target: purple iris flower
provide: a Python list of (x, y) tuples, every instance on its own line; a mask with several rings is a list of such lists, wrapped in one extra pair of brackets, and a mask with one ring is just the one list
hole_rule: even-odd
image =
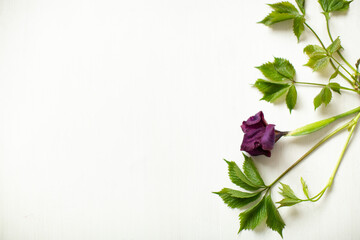
[(243, 124), (240, 126), (245, 134), (244, 135), (243, 141), (241, 145), (241, 150), (246, 152), (253, 156), (262, 155), (269, 157), (271, 156), (271, 150), (273, 149), (275, 142), (279, 140), (283, 136), (287, 134), (287, 132), (282, 132), (275, 130), (275, 124), (269, 124), (265, 121), (263, 112), (261, 111), (255, 115), (250, 117), (247, 121), (243, 121)]

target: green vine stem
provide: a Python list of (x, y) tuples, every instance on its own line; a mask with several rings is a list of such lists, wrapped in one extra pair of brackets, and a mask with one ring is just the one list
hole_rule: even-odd
[[(305, 22), (304, 25), (312, 32), (319, 42), (323, 48), (324, 49), (326, 50), (326, 48), (324, 44), (320, 38), (317, 34), (312, 28), (312, 27)], [(357, 87), (355, 83), (355, 81), (351, 80), (347, 77), (341, 72), (339, 70), (339, 75), (345, 79), (354, 89), (357, 89)], [(337, 69), (334, 63), (333, 63), (332, 59), (330, 59), (330, 63), (334, 70), (336, 71)], [(352, 76), (351, 73), (350, 75)]]
[(291, 170), (295, 167), (301, 162), (309, 155), (320, 146), (329, 139), (341, 131), (349, 127), (350, 123), (352, 123), (352, 121), (351, 121), (347, 123), (338, 128), (329, 134), (327, 135), (318, 142), (302, 156), (287, 169), (277, 178), (269, 185), (268, 184), (268, 188), (270, 188), (276, 183), (283, 177)]
[[(332, 43), (334, 41), (330, 30), (329, 21), (330, 18), (329, 15), (325, 15), (327, 29), (328, 35)], [(339, 50), (337, 52), (340, 57), (348, 67), (350, 67), (356, 74), (357, 72), (357, 70), (347, 61)]]
[(340, 154), (339, 158), (333, 171), (329, 179), (327, 184), (318, 194), (313, 197), (302, 201), (308, 201), (315, 202), (319, 200), (323, 195), (326, 191), (328, 189), (332, 186), (334, 179), (339, 167), (341, 162), (348, 147), (350, 141), (355, 129), (357, 124), (360, 117), (360, 113), (358, 113), (358, 115), (352, 120), (348, 123), (350, 130), (349, 134), (347, 138), (344, 146)]
[[(324, 87), (329, 85), (316, 83), (308, 82), (302, 82), (296, 81), (293, 83), (303, 85), (317, 86)], [(359, 94), (360, 94), (359, 90), (356, 90), (354, 89), (341, 86), (340, 85), (340, 89), (346, 90), (349, 91), (355, 92)]]

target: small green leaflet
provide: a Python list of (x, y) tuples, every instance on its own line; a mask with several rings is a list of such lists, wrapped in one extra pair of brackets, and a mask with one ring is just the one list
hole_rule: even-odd
[(305, 15), (305, 0), (296, 0), (296, 2), (299, 8), (304, 15)]
[(327, 65), (330, 61), (330, 57), (327, 54), (326, 50), (321, 47), (317, 45), (309, 45), (304, 48), (304, 52), (310, 57), (309, 61), (304, 65), (310, 67), (315, 71), (321, 70), (322, 69), (327, 66)]
[(341, 11), (346, 10), (348, 9), (351, 2), (352, 1), (338, 0), (319, 0), (319, 2), (322, 8), (325, 13), (329, 13), (335, 11)]
[(278, 82), (282, 81), (287, 80), (287, 78), (279, 73), (275, 68), (274, 63), (269, 62), (255, 68), (259, 69), (262, 72), (265, 77), (273, 81)]
[(266, 222), (267, 226), (273, 230), (278, 232), (279, 233), (281, 237), (283, 237), (282, 232), (285, 226), (285, 224), (281, 216), (273, 202), (270, 195), (266, 197), (267, 214), (267, 218)]
[(275, 68), (277, 72), (288, 79), (293, 80), (295, 80), (294, 79), (296, 72), (293, 66), (287, 59), (279, 58), (275, 57), (274, 63), (273, 63)]
[(253, 193), (243, 192), (227, 188), (223, 188), (220, 192), (213, 192), (218, 195), (223, 199), (224, 203), (228, 205), (228, 207), (233, 208), (239, 208), (243, 207), (252, 202), (258, 199), (261, 194), (261, 192), (257, 192)]
[(298, 16), (294, 18), (293, 29), (293, 31), (299, 42), (301, 34), (303, 33), (304, 29), (305, 18), (302, 16)]
[(337, 77), (339, 73), (339, 66), (334, 73), (330, 76), (329, 80), (331, 80)]
[(254, 85), (259, 91), (263, 93), (263, 98), (260, 100), (264, 100), (272, 103), (273, 102), (280, 97), (285, 94), (290, 86), (289, 84), (277, 83), (272, 82), (261, 79), (258, 79), (255, 83)]
[(329, 86), (325, 86), (316, 97), (315, 97), (313, 102), (314, 104), (315, 109), (317, 109), (320, 105), (324, 103), (325, 105), (329, 104), (332, 98), (332, 94)]
[(232, 182), (237, 185), (244, 189), (251, 191), (253, 191), (259, 189), (260, 187), (250, 181), (244, 174), (240, 169), (235, 162), (231, 161), (232, 162), (225, 160), (228, 165), (229, 176)]
[(302, 201), (302, 200), (297, 197), (296, 196), (293, 191), (290, 187), (291, 186), (285, 185), (287, 184), (279, 183), (282, 185), (282, 189), (280, 186), (280, 194), (285, 198), (278, 202), (280, 205), (280, 207), (289, 206), (295, 205), (296, 204)]
[(321, 55), (325, 55), (327, 54), (326, 50), (321, 47), (322, 46), (314, 45), (307, 45), (304, 49), (304, 51), (310, 58), (313, 57)]
[(278, 58), (274, 57), (274, 62), (269, 62), (262, 65), (258, 67), (255, 68), (259, 69), (262, 72), (265, 77), (272, 81), (278, 82), (281, 81), (290, 80), (294, 80), (294, 79), (296, 72), (293, 66), (288, 60), (282, 58)]
[(341, 43), (339, 37), (337, 37), (327, 48), (327, 50), (330, 54), (331, 55), (335, 52), (339, 50), (341, 47)]
[(287, 106), (290, 111), (291, 114), (292, 108), (293, 110), (295, 106), (297, 101), (297, 93), (295, 85), (291, 85), (291, 87), (290, 87), (286, 96), (286, 102)]
[(264, 187), (265, 185), (265, 184), (258, 171), (252, 159), (244, 154), (243, 153), (244, 159), (243, 167), (245, 175), (247, 176), (250, 181), (258, 186)]
[(340, 89), (341, 88), (340, 84), (334, 82), (330, 82), (332, 83), (329, 83), (329, 87), (330, 87), (332, 91), (333, 89), (333, 91), (338, 93), (341, 94)]
[(281, 192), (279, 193), (286, 198), (298, 199), (295, 195), (295, 194), (292, 189), (291, 189), (289, 185), (281, 183), (280, 183), (282, 186), (282, 188), (280, 187)]
[(251, 208), (241, 213), (240, 213), (239, 217), (240, 221), (240, 227), (239, 232), (245, 229), (252, 230), (261, 223), (261, 221), (265, 219), (267, 214), (266, 201), (265, 196), (261, 201)]
[(306, 183), (302, 177), (301, 176), (301, 180), (300, 178), (303, 189), (303, 191), (305, 195), (307, 198), (307, 199), (311, 199), (309, 197), (308, 187)]
[[(305, 20), (304, 15), (301, 15), (294, 5), (287, 1), (277, 3), (273, 4), (269, 4), (269, 5), (273, 10), (271, 13), (266, 16), (263, 20), (259, 22), (267, 26), (269, 26), (276, 23), (288, 20), (293, 20), (293, 30), (298, 40), (299, 40), (300, 36), (304, 29), (304, 24)], [(304, 4), (304, 0), (297, 0), (297, 3), (302, 13), (305, 14)]]
[(274, 11), (278, 12), (279, 13), (286, 13), (291, 14), (295, 16), (299, 15), (299, 13), (295, 6), (289, 2), (287, 1), (283, 1), (285, 2), (280, 2), (272, 4), (268, 4), (270, 7), (274, 9)]
[(294, 16), (292, 14), (284, 13), (279, 13), (275, 11), (273, 11), (261, 21), (258, 23), (263, 23), (264, 25), (269, 26), (273, 24), (287, 20), (294, 19)]

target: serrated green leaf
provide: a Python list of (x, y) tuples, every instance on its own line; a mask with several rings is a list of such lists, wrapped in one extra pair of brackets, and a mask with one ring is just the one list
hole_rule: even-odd
[(295, 199), (295, 200), (299, 200), (299, 198), (297, 198), (295, 194), (292, 189), (291, 189), (289, 185), (281, 183), (280, 184), (282, 185), (282, 189), (280, 186), (279, 190), (280, 188), (280, 194), (286, 198)]
[(326, 105), (330, 103), (332, 96), (332, 94), (329, 86), (325, 86), (320, 92), (314, 99), (314, 105), (315, 109), (318, 108), (323, 102)]
[(296, 2), (300, 10), (304, 15), (305, 13), (305, 0), (296, 0)]
[(269, 102), (273, 102), (287, 92), (287, 88), (291, 85), (287, 84), (276, 83), (260, 79), (259, 79), (255, 82), (254, 86), (259, 89), (259, 91), (263, 93), (263, 98), (260, 100), (264, 100)]
[(341, 48), (341, 43), (339, 37), (337, 38), (327, 47), (327, 51), (331, 54), (332, 54), (337, 51)]
[(339, 68), (337, 68), (335, 72), (330, 76), (329, 80), (331, 80), (335, 78), (336, 78), (339, 73)]
[(225, 160), (228, 165), (228, 171), (230, 180), (235, 184), (247, 190), (252, 191), (259, 189), (259, 186), (254, 185), (243, 173), (240, 169), (235, 162), (231, 161), (232, 162)]
[(260, 222), (266, 218), (267, 212), (265, 197), (264, 198), (251, 208), (239, 214), (240, 222), (240, 227), (239, 232), (245, 229), (247, 229), (252, 230), (256, 228)]
[(294, 34), (295, 34), (299, 42), (300, 37), (304, 30), (304, 28), (305, 18), (302, 16), (296, 16), (298, 17), (294, 18), (293, 29)]
[(292, 108), (293, 110), (295, 106), (297, 101), (297, 93), (295, 85), (291, 85), (291, 87), (290, 87), (286, 96), (286, 102), (287, 106), (290, 111), (291, 114)]
[(315, 71), (317, 71), (322, 69), (330, 62), (330, 58), (331, 57), (327, 56), (327, 51), (321, 47), (317, 45), (308, 45), (304, 48), (304, 52), (308, 55), (310, 59), (309, 60), (305, 65), (310, 67)]
[(273, 230), (278, 232), (279, 233), (281, 237), (283, 237), (282, 232), (285, 226), (284, 220), (282, 218), (279, 212), (275, 206), (272, 200), (270, 195), (266, 197), (267, 213), (267, 218), (266, 222), (267, 226)]
[(244, 154), (244, 161), (243, 165), (244, 173), (251, 182), (258, 186), (262, 186), (261, 187), (265, 186), (265, 184), (258, 171), (251, 157), (249, 157)]
[(306, 183), (302, 177), (301, 176), (301, 180), (300, 178), (303, 190), (304, 193), (308, 200), (309, 198), (309, 196), (308, 187)]
[(327, 54), (326, 50), (321, 47), (322, 46), (314, 45), (308, 45), (304, 48), (304, 52), (310, 57), (320, 55), (325, 55)]
[(332, 83), (329, 83), (329, 87), (330, 87), (332, 91), (333, 89), (333, 91), (338, 93), (341, 94), (340, 90), (341, 88), (340, 84), (334, 82), (330, 82)]
[(349, 3), (350, 5), (351, 1), (339, 0), (319, 0), (319, 2), (321, 6), (324, 11), (324, 12), (329, 13), (335, 11), (340, 11), (347, 10), (349, 7)]
[(261, 23), (267, 26), (269, 26), (276, 23), (292, 19), (296, 18), (295, 17), (293, 14), (285, 13), (281, 13), (274, 11), (273, 11), (269, 14), (261, 21), (258, 23)]
[(280, 186), (280, 191), (279, 193), (285, 198), (278, 202), (280, 205), (280, 207), (287, 206), (291, 206), (296, 204), (302, 201), (298, 198), (290, 187), (291, 186), (285, 185), (287, 184), (279, 183), (282, 185), (282, 189)]
[(289, 2), (287, 1), (282, 1), (284, 2), (280, 2), (273, 4), (267, 4), (271, 7), (277, 12), (280, 13), (284, 13), (293, 14), (295, 16), (299, 15), (299, 13), (295, 6)]
[(241, 198), (245, 199), (246, 198), (250, 198), (258, 196), (262, 193), (260, 192), (244, 192), (240, 191), (227, 188), (223, 188), (226, 189), (227, 193), (228, 193), (233, 197), (237, 198)]
[(317, 55), (319, 56), (312, 56), (309, 60), (305, 65), (313, 69), (313, 71), (317, 71), (322, 69), (326, 67), (329, 63), (330, 62), (330, 58), (327, 56)]
[(223, 188), (220, 192), (215, 192), (213, 193), (218, 195), (223, 199), (224, 203), (228, 205), (228, 207), (233, 208), (239, 208), (243, 207), (252, 202), (258, 199), (261, 194), (261, 192), (251, 193), (243, 192), (227, 188)]
[(274, 65), (274, 66), (277, 72), (289, 79), (293, 80), (295, 76), (296, 71), (292, 64), (286, 59), (280, 58), (276, 58), (275, 56)]
[(287, 78), (279, 73), (275, 68), (274, 63), (269, 62), (255, 68), (259, 69), (262, 72), (265, 77), (272, 81), (283, 81), (287, 79)]
[(325, 105), (329, 104), (332, 98), (332, 93), (329, 87), (324, 87), (323, 90), (324, 91), (323, 96), (323, 101)]
[(315, 110), (316, 109), (323, 103), (322, 101), (322, 97), (320, 92), (314, 99), (313, 102)]

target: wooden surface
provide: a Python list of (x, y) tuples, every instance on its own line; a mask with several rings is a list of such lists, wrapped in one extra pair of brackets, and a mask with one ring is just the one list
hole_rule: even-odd
[[(227, 208), (218, 197), (211, 193), (225, 187), (233, 187), (227, 176), (224, 158), (242, 163), (239, 147), (242, 137), (240, 122), (262, 109), (268, 121), (281, 130), (290, 130), (305, 124), (358, 106), (359, 97), (352, 94), (334, 95), (337, 103), (313, 112), (312, 100), (319, 90), (305, 87), (297, 89), (300, 103), (290, 116), (284, 104), (271, 105), (257, 100), (262, 96), (250, 85), (262, 75), (253, 67), (272, 60), (273, 56), (288, 58), (296, 67), (298, 80), (326, 82), (326, 74), (313, 73), (302, 65), (308, 60), (302, 52), (303, 47), (316, 41), (308, 32), (303, 35), (299, 44), (285, 23), (271, 29), (257, 23), (271, 10), (263, 1), (219, 0), (131, 0), (62, 0), (0, 0), (0, 240), (7, 240), (156, 240), (281, 239), (278, 235), (262, 226), (255, 232), (244, 232), (237, 236), (239, 211)], [(360, 137), (358, 129), (336, 177), (333, 189), (319, 202), (280, 210), (287, 225), (284, 231), (284, 239), (360, 239), (359, 174)], [(301, 193), (300, 176), (305, 178), (312, 193), (317, 193), (325, 184), (333, 169), (346, 135), (340, 134), (282, 180)], [(276, 146), (272, 158), (256, 157), (256, 163), (267, 183), (272, 181), (330, 128), (308, 138), (282, 139)], [(360, 56), (359, 43), (360, 1), (354, 1), (347, 15), (336, 15), (332, 21), (333, 36), (341, 35), (346, 55), (353, 64)], [(324, 20), (316, 1), (308, 1), (309, 21), (328, 43)], [(274, 200), (279, 201), (280, 197), (274, 188)]]

